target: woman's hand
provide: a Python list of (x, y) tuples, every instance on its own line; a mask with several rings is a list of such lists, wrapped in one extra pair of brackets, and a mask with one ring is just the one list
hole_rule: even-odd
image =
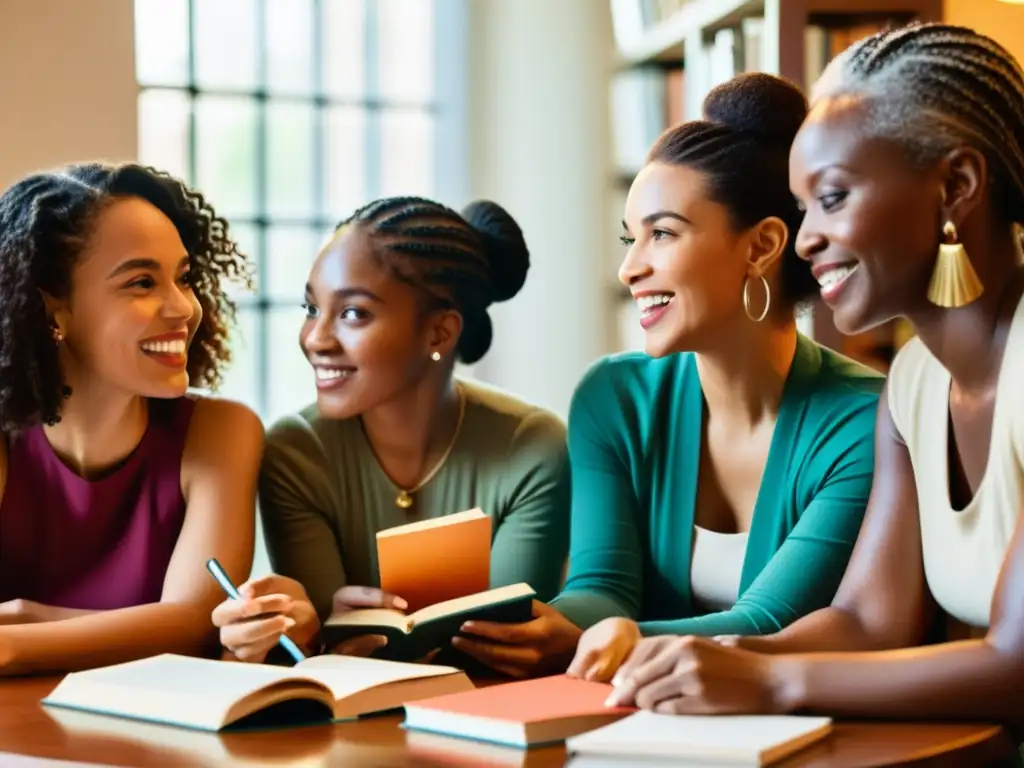
[(246, 583), (238, 587), (243, 599), (227, 599), (216, 607), (212, 614), (212, 621), (220, 630), (220, 643), (239, 661), (259, 663), (264, 661), (268, 653), (285, 633), (302, 648), (308, 651), (315, 644), (320, 628), (319, 620), (303, 586), (294, 580), (275, 573)]
[(614, 690), (607, 702), (609, 706), (633, 706), (667, 714), (760, 714), (781, 712), (785, 709), (779, 704), (773, 672), (772, 657), (727, 647), (710, 639), (690, 636), (661, 636), (641, 640), (627, 661), (613, 678)]
[[(358, 609), (373, 608), (382, 608), (403, 611), (408, 607), (407, 602), (402, 598), (372, 587), (344, 586), (336, 592), (333, 599), (333, 612), (337, 615)], [(330, 653), (358, 656), (368, 656), (388, 643), (385, 636), (368, 634), (351, 638), (330, 649)]]
[(580, 638), (574, 658), (567, 671), (569, 675), (596, 682), (608, 682), (642, 639), (637, 623), (626, 618), (613, 617), (604, 620), (589, 628)]
[(516, 678), (521, 678), (564, 671), (583, 632), (555, 609), (535, 599), (532, 604), (534, 618), (530, 621), (518, 624), (470, 621), (462, 625), (461, 631), (481, 639), (473, 639), (457, 636), (451, 641), (454, 647), (501, 673)]

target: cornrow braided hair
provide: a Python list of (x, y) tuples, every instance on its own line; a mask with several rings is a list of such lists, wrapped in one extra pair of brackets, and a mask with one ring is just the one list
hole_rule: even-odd
[(486, 200), (470, 204), (463, 214), (432, 200), (412, 195), (376, 200), (357, 210), (337, 227), (336, 232), (354, 224), (364, 229), (370, 238), (374, 256), (399, 279), (425, 292), (432, 308), (452, 307), (463, 315), (463, 330), (458, 347), (459, 356), (466, 364), (479, 360), (489, 348), (493, 332), (487, 308), (491, 303), (511, 298), (523, 284), (528, 266), (528, 253), (519, 228), (503, 208)]
[(1019, 64), (1007, 50), (993, 40), (968, 28), (938, 23), (919, 23), (879, 32), (853, 45), (830, 63), (814, 88), (814, 98), (847, 95), (866, 97), (870, 117), (868, 130), (874, 135), (894, 139), (906, 145), (913, 160), (924, 165), (933, 162), (958, 145), (971, 144), (986, 156), (997, 192), (993, 199), (1005, 201), (1003, 213), (1010, 222), (1024, 223), (1024, 75)]

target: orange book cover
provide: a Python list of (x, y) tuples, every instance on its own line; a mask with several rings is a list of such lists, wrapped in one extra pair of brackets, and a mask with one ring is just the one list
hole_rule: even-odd
[(468, 511), (380, 531), (376, 534), (379, 573), (381, 588), (406, 600), (409, 604), (407, 614), (440, 602), (486, 591), (490, 585), (490, 551), (492, 531), (491, 519), (478, 508)]
[(405, 727), (467, 738), (519, 746), (527, 746), (561, 740), (573, 735), (621, 719), (637, 710), (630, 707), (607, 707), (604, 703), (614, 688), (610, 684), (590, 682), (562, 675), (481, 687), (471, 691), (438, 696), (406, 704)]

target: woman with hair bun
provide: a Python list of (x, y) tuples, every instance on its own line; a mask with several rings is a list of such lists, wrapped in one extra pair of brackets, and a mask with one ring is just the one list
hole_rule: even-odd
[(645, 352), (617, 354), (597, 362), (578, 385), (570, 409), (568, 438), (572, 475), (572, 535), (568, 580), (550, 608), (559, 614), (516, 627), (491, 624), (467, 628), (481, 637), (457, 645), (484, 661), (521, 675), (563, 670), (590, 679), (608, 680), (644, 635), (766, 634), (830, 602), (844, 571), (860, 526), (872, 480), (874, 418), (882, 376), (799, 335), (793, 309), (818, 291), (808, 265), (797, 257), (793, 240), (803, 218), (788, 187), (788, 149), (807, 111), (803, 93), (783, 80), (760, 73), (737, 77), (712, 91), (704, 103), (705, 119), (675, 126), (660, 137), (629, 191), (623, 225), (626, 254), (618, 276), (635, 296), (645, 333)]
[[(519, 226), (502, 207), (480, 200), (459, 213), (428, 199), (401, 197), (374, 201), (344, 221), (316, 259), (306, 289), (306, 318), (299, 341), (316, 375), (317, 403), (269, 429), (259, 493), (265, 538), (275, 574), (242, 586), (248, 600), (224, 602), (214, 613), (224, 647), (242, 661), (262, 661), (285, 631), (309, 652), (320, 650), (319, 623), (332, 612), (350, 607), (405, 607), (402, 597), (379, 590), (375, 535), (379, 530), (479, 507), (492, 517), (491, 586), (528, 582), (541, 600), (551, 599), (559, 588), (569, 544), (569, 480), (564, 425), (555, 415), (497, 389), (453, 376), (455, 361), (471, 364), (485, 356), (493, 337), (488, 305), (512, 298), (524, 284), (529, 265), (528, 250)], [(366, 654), (375, 651), (385, 638), (367, 636), (351, 640), (335, 652)]]

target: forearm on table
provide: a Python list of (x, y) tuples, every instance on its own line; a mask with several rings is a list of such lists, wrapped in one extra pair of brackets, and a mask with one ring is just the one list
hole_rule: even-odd
[(702, 616), (670, 620), (660, 620), (639, 622), (638, 626), (642, 635), (648, 637), (663, 635), (693, 635), (706, 637), (720, 635), (759, 635), (777, 628), (777, 623), (765, 621), (762, 625), (748, 612), (736, 609)]
[(982, 639), (889, 651), (839, 654), (831, 653), (778, 656), (771, 661), (783, 710), (815, 712), (841, 717), (985, 720), (1020, 726), (1024, 723), (1024, 698), (1020, 694), (1024, 681), (1024, 660), (1019, 651), (1000, 651)]
[(56, 621), (0, 627), (0, 676), (31, 674), (58, 673), (113, 664), (163, 653), (175, 653), (185, 655), (214, 655), (217, 647), (216, 636), (210, 617), (212, 606), (198, 603), (173, 603), (167, 602), (101, 612)]
[[(849, 612), (835, 607), (829, 607), (811, 613), (773, 634), (740, 637), (739, 647), (756, 652), (775, 655), (782, 654), (824, 652), (849, 652), (883, 650), (887, 646), (870, 636), (856, 616)], [(720, 632), (715, 634), (744, 634)]]
[(57, 606), (44, 605), (40, 604), (35, 608), (33, 619), (36, 623), (41, 623), (57, 621), (100, 613), (103, 612), (98, 610), (66, 608)]

